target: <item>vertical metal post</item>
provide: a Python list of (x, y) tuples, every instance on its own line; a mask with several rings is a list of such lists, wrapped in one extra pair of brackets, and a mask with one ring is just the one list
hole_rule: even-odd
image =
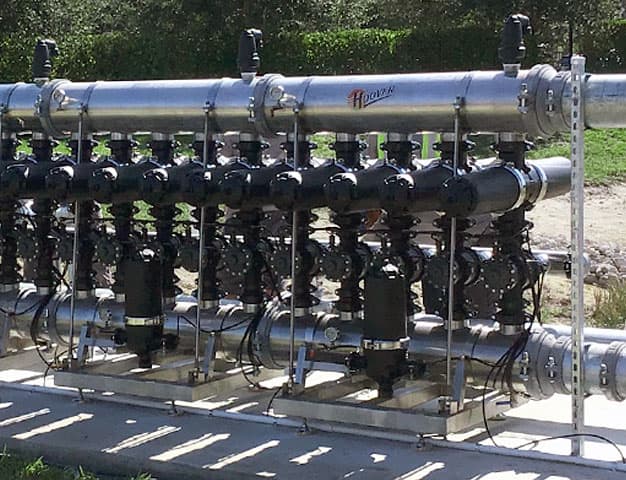
[[(200, 367), (201, 355), (200, 353), (201, 313), (203, 298), (203, 267), (205, 251), (205, 238), (206, 206), (201, 206), (200, 211), (199, 236), (198, 271), (197, 290), (197, 298), (194, 346), (194, 363), (195, 371), (199, 373)], [(203, 156), (202, 161), (204, 170), (206, 170), (208, 160), (209, 124), (210, 106), (207, 102), (204, 109), (205, 115), (203, 137)]]
[(3, 149), (1, 144), (3, 140), (3, 128), (4, 116), (6, 109), (4, 104), (0, 104), (0, 164), (2, 163), (3, 159)]
[[(8, 350), (9, 330), (9, 323), (10, 321), (8, 312), (3, 312), (3, 319), (0, 323), (0, 357), (4, 356)], [(4, 119), (5, 107), (3, 103), (0, 107), (0, 165), (2, 164), (3, 158), (3, 123)]]
[[(572, 260), (571, 287), (572, 365), (571, 392), (572, 424), (574, 433), (584, 433), (584, 327), (585, 322), (584, 313), (584, 135), (583, 86), (585, 71), (585, 57), (574, 55), (571, 60), (571, 160), (572, 164), (571, 175), (571, 250)], [(582, 437), (573, 437), (572, 442), (572, 455), (579, 456), (584, 455), (584, 443)]]
[[(72, 258), (71, 281), (70, 316), (70, 320), (68, 346), (68, 353), (70, 369), (74, 367), (74, 356), (73, 352), (74, 346), (75, 317), (77, 292), (76, 287), (76, 280), (79, 244), (79, 231), (80, 201), (74, 201), (74, 226), (73, 245)], [(84, 120), (85, 106), (81, 104), (79, 112), (77, 155), (76, 162), (78, 166), (82, 161), (83, 150)]]
[[(296, 292), (296, 247), (298, 232), (298, 213), (295, 208), (292, 213), (291, 257), (291, 289), (290, 308), (289, 365), (288, 385), (293, 386), (294, 382), (295, 341), (295, 322), (296, 306), (295, 302)], [(293, 140), (293, 170), (298, 171), (298, 151), (299, 121), (299, 106), (296, 104), (293, 108), (294, 115)]]
[[(454, 283), (454, 272), (456, 249), (457, 219), (454, 215), (450, 220), (450, 233), (449, 250), (450, 260), (449, 265), (447, 327), (446, 356), (446, 373), (447, 395), (451, 394), (452, 388), (452, 346), (454, 315), (454, 296), (455, 292)], [(460, 114), (462, 103), (462, 98), (456, 97), (454, 104), (454, 144), (453, 167), (453, 174), (455, 178), (458, 174), (459, 161), (460, 151)]]

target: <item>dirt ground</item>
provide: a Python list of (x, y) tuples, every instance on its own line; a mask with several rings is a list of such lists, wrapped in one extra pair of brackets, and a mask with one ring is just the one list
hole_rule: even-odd
[[(626, 183), (615, 183), (607, 186), (590, 186), (585, 189), (585, 240), (601, 244), (626, 246)], [(560, 238), (563, 248), (567, 248), (570, 236), (570, 195), (545, 200), (528, 214), (528, 218), (534, 223), (533, 234), (542, 237)], [(561, 278), (547, 277), (544, 288), (543, 302), (543, 312), (546, 321), (569, 322), (570, 309), (569, 292), (570, 284), (567, 279)], [(590, 317), (602, 292), (597, 286), (585, 285), (585, 301), (586, 309)]]
[[(585, 191), (585, 238), (591, 240), (602, 243), (614, 242), (618, 244), (626, 244), (626, 183), (617, 183), (607, 186), (588, 186)], [(543, 201), (529, 213), (528, 218), (535, 224), (533, 232), (542, 236), (570, 238), (570, 197), (568, 195)]]

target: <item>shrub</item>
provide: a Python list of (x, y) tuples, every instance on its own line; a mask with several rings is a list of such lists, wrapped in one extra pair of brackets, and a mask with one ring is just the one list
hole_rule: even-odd
[(618, 282), (611, 284), (605, 291), (598, 290), (595, 295), (595, 306), (593, 314), (594, 325), (599, 327), (610, 328), (616, 328), (623, 329), (626, 324), (626, 283), (622, 282)]

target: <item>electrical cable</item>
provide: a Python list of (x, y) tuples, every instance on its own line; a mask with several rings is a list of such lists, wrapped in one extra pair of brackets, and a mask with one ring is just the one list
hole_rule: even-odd
[(272, 404), (275, 399), (281, 391), (283, 389), (284, 385), (279, 386), (276, 390), (272, 395), (268, 403), (267, 407), (265, 411), (266, 414), (269, 414)]
[[(541, 322), (541, 306), (540, 304), (545, 272), (541, 272), (538, 278), (533, 278), (526, 262), (524, 262), (526, 279), (528, 279), (533, 300), (531, 314), (525, 313), (529, 321), (527, 326), (517, 337), (513, 343), (494, 365), (488, 373), (484, 386), (481, 405), (482, 409), (483, 423), (485, 430), (494, 446), (498, 446), (489, 428), (486, 410), (486, 395), (490, 380), (493, 374), (493, 389), (498, 378), (501, 378), (500, 390), (505, 391), (504, 384), (508, 387), (508, 391), (512, 394), (521, 394), (514, 390), (512, 382), (513, 372), (513, 368), (516, 360), (523, 352), (530, 337), (535, 320)], [(519, 235), (523, 235), (523, 244), (527, 244), (527, 253), (532, 256), (529, 238), (529, 225), (528, 223), (517, 234), (507, 238), (513, 238)]]
[[(261, 319), (263, 314), (263, 310), (259, 310), (249, 322), (243, 335), (236, 353), (236, 357), (242, 374), (245, 380), (251, 385), (260, 390), (271, 390), (266, 387), (261, 386), (258, 382), (254, 381), (249, 378), (248, 373), (253, 373), (257, 371), (260, 365), (256, 356), (253, 352), (252, 333), (256, 328)], [(252, 371), (247, 373), (245, 367), (243, 364), (243, 347), (247, 340), (247, 346), (248, 360), (252, 365)]]
[(526, 447), (536, 445), (542, 442), (560, 439), (579, 438), (583, 437), (594, 438), (605, 442), (612, 446), (618, 453), (620, 457), (623, 464), (626, 464), (626, 457), (617, 443), (601, 435), (592, 433), (573, 433), (569, 434), (565, 434), (547, 437), (534, 440), (515, 447), (516, 451)]
[[(248, 319), (244, 319), (236, 323), (230, 325), (224, 328), (223, 325), (225, 320), (225, 316), (221, 321), (220, 328), (213, 330), (200, 329), (201, 332), (207, 334), (215, 334), (220, 333), (226, 331), (232, 330), (242, 325), (248, 321)], [(178, 315), (178, 319), (182, 319), (190, 325), (195, 328), (196, 326), (195, 322), (189, 319), (184, 315)]]

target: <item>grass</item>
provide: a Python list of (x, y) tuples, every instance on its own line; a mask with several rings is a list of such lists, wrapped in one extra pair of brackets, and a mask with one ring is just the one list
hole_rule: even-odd
[(626, 324), (626, 283), (622, 282), (617, 282), (608, 286), (605, 290), (597, 291), (594, 298), (595, 302), (595, 308), (592, 316), (594, 325), (598, 327), (624, 329)]
[[(34, 460), (28, 460), (12, 454), (5, 449), (0, 454), (0, 479), (5, 480), (104, 480), (89, 472), (85, 471), (82, 467), (72, 468), (68, 467), (64, 468), (47, 465), (41, 457)], [(151, 480), (153, 477), (147, 474), (140, 474), (134, 477), (130, 477), (130, 480)]]
[[(606, 130), (587, 130), (585, 137), (585, 173), (587, 184), (605, 184), (614, 181), (626, 179), (626, 129), (608, 129)], [(536, 148), (529, 153), (528, 157), (532, 159), (543, 158), (554, 156), (561, 156), (570, 157), (569, 135), (560, 135), (546, 141), (540, 140), (536, 142)], [(315, 135), (312, 140), (319, 145), (315, 153), (319, 157), (332, 157), (333, 153), (329, 146), (334, 140), (333, 135)], [(471, 138), (478, 144), (474, 154), (480, 157), (486, 157), (495, 155), (488, 147), (492, 141), (491, 137), (482, 136)]]
[[(609, 129), (607, 130), (587, 130), (585, 137), (585, 173), (586, 181), (591, 184), (602, 184), (626, 178), (626, 130)], [(529, 158), (539, 158), (553, 156), (564, 156), (569, 157), (570, 148), (569, 141), (569, 135), (565, 135), (560, 138), (554, 139), (549, 142), (537, 143), (537, 149), (530, 152)]]

